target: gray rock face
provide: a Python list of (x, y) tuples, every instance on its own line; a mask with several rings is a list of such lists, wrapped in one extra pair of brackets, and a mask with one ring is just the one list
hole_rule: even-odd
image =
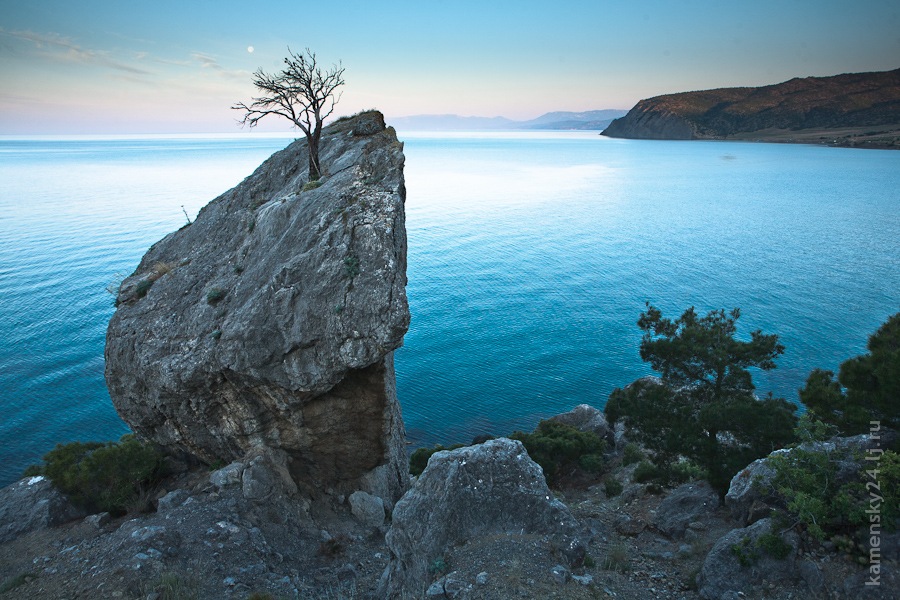
[(743, 592), (749, 594), (756, 588), (765, 587), (770, 583), (781, 584), (798, 579), (799, 575), (796, 564), (799, 539), (793, 532), (782, 536), (783, 541), (792, 546), (789, 555), (784, 559), (774, 558), (756, 543), (762, 535), (772, 533), (772, 519), (762, 519), (748, 528), (734, 529), (720, 539), (709, 552), (697, 577), (699, 595), (706, 600), (718, 600), (730, 593)]
[(27, 477), (0, 490), (0, 543), (4, 543), (26, 533), (51, 527), (85, 517), (86, 512), (76, 507), (69, 502), (68, 498), (56, 489), (49, 480), (43, 477)]
[(406, 283), (405, 195), (402, 146), (392, 128), (384, 128), (382, 115), (373, 112), (337, 122), (323, 132), (321, 161), (326, 174), (317, 184), (307, 182), (306, 141), (300, 139), (268, 159), (253, 175), (203, 208), (195, 221), (154, 244), (118, 291), (117, 308), (107, 331), (106, 378), (115, 408), (139, 435), (174, 450), (185, 451), (207, 462), (238, 460), (252, 450), (269, 448), (284, 451), (292, 478), (316, 490), (331, 488), (336, 494), (362, 488), (393, 503), (408, 485), (403, 427), (396, 398), (392, 354), (401, 344), (409, 323)]
[(383, 525), (385, 517), (384, 505), (381, 498), (361, 491), (357, 491), (350, 495), (349, 500), (352, 514), (364, 524), (374, 527), (378, 527)]
[(705, 482), (683, 484), (671, 492), (660, 504), (654, 518), (654, 523), (659, 530), (670, 537), (682, 537), (691, 523), (711, 514), (719, 507), (718, 494)]
[(551, 420), (557, 421), (575, 428), (583, 432), (590, 432), (594, 433), (607, 442), (607, 450), (611, 450), (615, 448), (616, 444), (615, 433), (609, 425), (603, 412), (587, 404), (577, 405), (572, 411), (551, 417)]
[(520, 442), (502, 438), (479, 445), (435, 453), (416, 483), (395, 506), (392, 524), (386, 539), (392, 554), (391, 561), (382, 578), (378, 596), (386, 598), (413, 597), (427, 587), (429, 580), (429, 566), (437, 559), (443, 557), (449, 548), (476, 538), (500, 534), (560, 534), (574, 536), (578, 525), (566, 506), (554, 498), (546, 485), (541, 468), (533, 462)]

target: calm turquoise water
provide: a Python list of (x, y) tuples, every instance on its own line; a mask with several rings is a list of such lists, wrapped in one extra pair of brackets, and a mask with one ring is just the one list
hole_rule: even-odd
[[(398, 389), (410, 438), (419, 443), (466, 441), (478, 433), (504, 434), (584, 401), (601, 407), (611, 390), (649, 372), (639, 358), (636, 319), (648, 299), (673, 317), (692, 304), (699, 309), (742, 307), (741, 332), (757, 328), (779, 334), (787, 349), (776, 371), (756, 376), (759, 390), (793, 399), (812, 367), (836, 368), (843, 359), (864, 351), (866, 337), (900, 306), (900, 153), (783, 145), (612, 140), (585, 133), (492, 134), (406, 135), (409, 253), (409, 296), (413, 319), (405, 345), (397, 354)], [(111, 406), (102, 378), (105, 326), (114, 308), (105, 286), (133, 270), (147, 246), (184, 223), (183, 205), (192, 218), (204, 203), (236, 184), (289, 139), (246, 137), (241, 138), (0, 141), (0, 485), (10, 482), (58, 441), (116, 438), (127, 430)]]

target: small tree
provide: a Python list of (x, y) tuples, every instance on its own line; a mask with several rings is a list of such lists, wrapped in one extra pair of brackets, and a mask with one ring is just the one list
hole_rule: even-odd
[(339, 63), (325, 70), (318, 64), (316, 54), (307, 49), (302, 53), (296, 54), (288, 48), (288, 56), (283, 60), (286, 66), (280, 73), (268, 74), (260, 68), (253, 74), (253, 84), (264, 94), (259, 97), (254, 97), (249, 105), (242, 102), (235, 104), (232, 109), (244, 111), (240, 124), (252, 127), (268, 115), (276, 115), (286, 118), (304, 133), (308, 142), (309, 158), (309, 180), (318, 180), (322, 174), (319, 158), (320, 143), (323, 121), (333, 113), (336, 104), (341, 96), (334, 93), (344, 82), (343, 77), (344, 69)]
[(793, 440), (794, 406), (784, 400), (770, 397), (760, 400), (756, 398), (749, 368), (775, 369), (774, 359), (785, 351), (775, 336), (753, 331), (749, 342), (735, 339), (739, 311), (716, 310), (700, 318), (692, 307), (674, 321), (662, 317), (661, 311), (648, 303), (646, 312), (641, 314), (638, 325), (644, 332), (640, 347), (640, 356), (662, 375), (660, 383), (643, 380), (625, 389), (614, 390), (606, 406), (606, 413), (611, 422), (623, 417), (642, 443), (655, 452), (661, 467), (668, 470), (679, 457), (686, 457), (707, 471), (710, 483), (723, 496), (731, 478), (740, 468)]
[(845, 361), (840, 366), (837, 382), (832, 371), (816, 369), (811, 372), (804, 387), (800, 391), (800, 400), (821, 420), (837, 426), (843, 434), (851, 435), (868, 432), (870, 427), (870, 421), (878, 421), (886, 427), (900, 428), (900, 312), (889, 318), (868, 340), (868, 353)]

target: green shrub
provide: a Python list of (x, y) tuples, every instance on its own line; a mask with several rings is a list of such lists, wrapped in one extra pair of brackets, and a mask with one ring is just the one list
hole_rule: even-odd
[(360, 273), (359, 260), (356, 256), (349, 256), (344, 259), (344, 268), (346, 277), (352, 280), (354, 278)]
[(563, 478), (577, 473), (578, 470), (594, 473), (601, 472), (604, 464), (603, 453), (605, 449), (605, 441), (593, 432), (582, 432), (575, 428), (553, 420), (542, 420), (533, 433), (514, 432), (509, 438), (522, 442), (531, 458), (542, 467), (548, 485), (557, 486)]
[(756, 545), (762, 550), (774, 558), (781, 560), (786, 559), (790, 554), (792, 550), (792, 546), (783, 540), (782, 537), (773, 532), (769, 532), (757, 538)]
[(438, 557), (430, 563), (429, 568), (429, 572), (433, 575), (437, 576), (447, 572), (448, 570), (448, 565), (443, 557)]
[(689, 460), (681, 460), (670, 466), (668, 473), (668, 481), (680, 484), (691, 481), (706, 479), (708, 474), (703, 468)]
[(650, 461), (644, 460), (638, 464), (633, 473), (632, 478), (636, 483), (646, 483), (652, 481), (659, 480), (662, 474), (660, 469)]
[(740, 542), (731, 545), (730, 550), (733, 555), (738, 559), (739, 564), (743, 567), (749, 567), (753, 565), (758, 561), (760, 556), (759, 551), (751, 542), (749, 536), (744, 536)]
[(411, 475), (416, 476), (420, 475), (426, 467), (431, 456), (437, 452), (447, 450), (454, 450), (465, 446), (462, 444), (456, 444), (446, 447), (439, 444), (431, 448), (420, 448), (413, 452), (410, 458), (409, 465), (409, 470)]
[(867, 432), (872, 421), (877, 421), (886, 427), (895, 428), (900, 427), (900, 403), (896, 402), (900, 383), (900, 312), (891, 316), (869, 338), (867, 346), (869, 353), (845, 360), (841, 365), (835, 381), (833, 372), (815, 368), (810, 374), (805, 385), (799, 392), (801, 402), (818, 418), (839, 428), (844, 435), (853, 435)]
[[(820, 540), (845, 534), (849, 535), (868, 526), (870, 519), (866, 511), (870, 506), (872, 491), (883, 499), (879, 506), (881, 524), (886, 530), (895, 531), (900, 513), (900, 454), (887, 450), (876, 460), (862, 460), (858, 457), (847, 456), (842, 452), (819, 452), (797, 447), (790, 452), (770, 456), (769, 463), (776, 473), (767, 492), (773, 493), (779, 498), (787, 513), (786, 520), (800, 525), (813, 537)], [(849, 460), (858, 460), (860, 465), (857, 477), (849, 482), (839, 484), (837, 478), (839, 465)]]
[(44, 456), (44, 466), (39, 468), (41, 474), (46, 476), (75, 503), (90, 510), (105, 511), (117, 515), (125, 514), (132, 507), (139, 503), (145, 490), (157, 482), (162, 473), (163, 455), (154, 448), (141, 443), (131, 435), (126, 435), (117, 443), (79, 443), (61, 444)]
[(618, 496), (623, 490), (623, 484), (614, 478), (611, 477), (605, 480), (604, 487), (605, 493), (607, 497), (611, 497)]
[(321, 186), (323, 182), (320, 180), (312, 180), (303, 185), (302, 192), (307, 192), (305, 191), (313, 190)]
[(630, 441), (624, 448), (623, 453), (622, 464), (626, 466), (636, 463), (644, 459), (645, 455), (638, 444)]
[(738, 560), (742, 567), (749, 567), (757, 563), (762, 557), (762, 552), (778, 560), (785, 560), (790, 554), (793, 547), (782, 539), (777, 533), (770, 531), (759, 536), (754, 543), (748, 536), (744, 536), (740, 542), (731, 545), (730, 551)]
[(601, 473), (605, 467), (605, 460), (601, 454), (586, 454), (578, 458), (578, 466), (585, 471), (589, 473)]
[(226, 296), (227, 292), (221, 288), (217, 287), (214, 287), (207, 291), (206, 298), (207, 304), (213, 305), (219, 302)]

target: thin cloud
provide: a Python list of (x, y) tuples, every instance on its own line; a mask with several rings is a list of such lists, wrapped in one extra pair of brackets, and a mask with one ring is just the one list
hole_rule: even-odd
[(210, 68), (222, 72), (226, 71), (218, 62), (215, 58), (203, 53), (197, 52), (193, 52), (190, 57), (201, 64), (201, 68)]
[(224, 77), (231, 79), (246, 78), (250, 73), (245, 70), (232, 70), (224, 68), (215, 57), (209, 55), (201, 52), (192, 52), (191, 55), (192, 60), (200, 64), (201, 68), (208, 69), (215, 71)]
[(31, 43), (38, 51), (39, 55), (52, 61), (95, 65), (109, 68), (134, 75), (152, 75), (149, 71), (121, 62), (110, 57), (107, 52), (85, 48), (77, 44), (70, 39), (55, 33), (40, 33), (27, 30), (15, 30), (11, 31), (0, 28), (0, 34)]

